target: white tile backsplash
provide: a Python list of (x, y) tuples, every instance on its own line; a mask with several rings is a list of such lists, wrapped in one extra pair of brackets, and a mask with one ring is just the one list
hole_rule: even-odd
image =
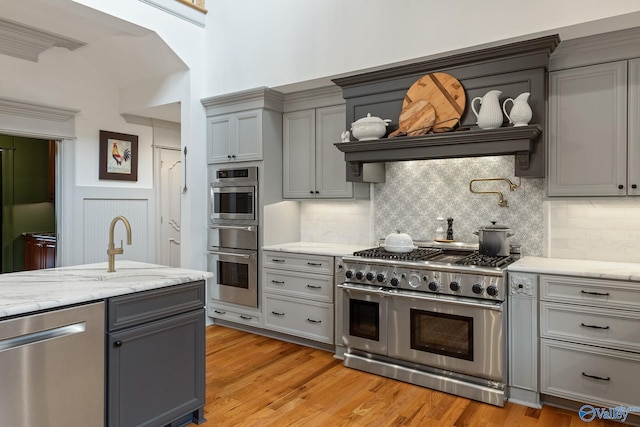
[(545, 202), (545, 208), (548, 213), (549, 222), (548, 227), (550, 237), (548, 241), (547, 255), (551, 257), (609, 261), (634, 262), (640, 262), (640, 198), (629, 198), (574, 200), (550, 200)]
[(371, 204), (369, 200), (327, 201), (317, 201), (303, 201), (300, 206), (301, 232), (301, 241), (309, 242), (363, 245), (374, 245), (372, 226)]

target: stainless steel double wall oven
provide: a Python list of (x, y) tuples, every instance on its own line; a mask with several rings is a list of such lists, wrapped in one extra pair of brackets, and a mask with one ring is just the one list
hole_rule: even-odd
[(258, 308), (258, 229), (259, 225), (258, 202), (258, 167), (243, 167), (230, 169), (218, 169), (215, 173), (215, 179), (210, 183), (209, 205), (208, 250), (208, 270), (214, 273), (215, 284), (211, 289), (213, 299), (223, 302)]

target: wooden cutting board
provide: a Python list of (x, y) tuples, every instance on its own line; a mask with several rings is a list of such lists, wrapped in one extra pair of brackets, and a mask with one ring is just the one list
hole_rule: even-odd
[(436, 117), (435, 110), (429, 101), (422, 99), (417, 101), (408, 103), (403, 108), (399, 118), (399, 126), (397, 130), (388, 135), (389, 138), (402, 135), (413, 136), (423, 135), (427, 133), (435, 122)]
[(421, 100), (426, 100), (434, 107), (436, 116), (433, 127), (434, 130), (444, 128), (450, 128), (456, 125), (464, 111), (466, 103), (466, 98), (463, 86), (455, 77), (445, 73), (430, 73), (420, 78), (408, 89), (403, 102), (403, 109), (412, 103)]

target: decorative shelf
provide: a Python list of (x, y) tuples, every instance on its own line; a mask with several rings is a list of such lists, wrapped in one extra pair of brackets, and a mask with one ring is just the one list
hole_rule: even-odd
[(532, 167), (531, 154), (536, 151), (539, 137), (542, 132), (542, 127), (538, 125), (529, 125), (518, 127), (509, 127), (487, 130), (477, 130), (457, 131), (435, 134), (429, 134), (416, 137), (399, 137), (365, 141), (357, 141), (338, 143), (334, 144), (339, 150), (345, 153), (345, 159), (349, 164), (352, 178), (356, 178), (362, 173), (362, 163), (374, 163), (400, 161), (504, 155), (516, 155), (515, 170), (515, 176), (529, 176)]

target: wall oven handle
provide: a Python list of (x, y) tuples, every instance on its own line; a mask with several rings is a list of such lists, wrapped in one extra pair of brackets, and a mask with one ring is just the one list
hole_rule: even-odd
[(256, 231), (256, 227), (254, 226), (243, 226), (223, 225), (209, 225), (210, 230), (211, 229), (223, 229), (242, 230), (252, 232)]
[(221, 255), (239, 257), (248, 259), (252, 257), (254, 255), (250, 254), (246, 254), (229, 252), (213, 250), (211, 250), (207, 252), (212, 255)]

